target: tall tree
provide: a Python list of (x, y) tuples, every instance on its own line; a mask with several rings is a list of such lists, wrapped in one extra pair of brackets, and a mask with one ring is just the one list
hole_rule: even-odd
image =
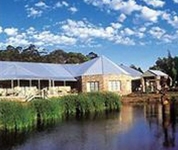
[(168, 55), (167, 57), (159, 58), (158, 59), (155, 63), (155, 65), (149, 68), (152, 69), (157, 69), (162, 71), (166, 73), (172, 78), (173, 82), (173, 84), (177, 81), (178, 77), (177, 78), (178, 74), (178, 66), (177, 68), (178, 62), (178, 58), (176, 57), (172, 57), (172, 56), (170, 52), (171, 51), (168, 51)]
[(5, 50), (0, 50), (0, 60), (7, 61), (18, 61), (33, 62), (37, 62), (56, 63), (62, 63), (60, 64), (69, 63), (81, 63), (86, 61), (92, 58), (97, 56), (97, 54), (93, 53), (90, 54), (94, 55), (90, 58), (80, 53), (72, 52), (70, 52), (68, 53), (60, 49), (55, 50), (48, 53), (47, 52), (46, 50), (42, 50), (42, 51), (34, 45), (32, 44), (27, 47), (28, 48), (23, 48), (19, 46), (18, 47), (14, 47), (10, 45), (8, 46), (7, 46)]

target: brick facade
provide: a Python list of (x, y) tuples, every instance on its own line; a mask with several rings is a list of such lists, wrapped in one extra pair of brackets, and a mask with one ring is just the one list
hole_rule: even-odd
[(83, 92), (87, 92), (87, 83), (90, 82), (99, 82), (99, 91), (107, 91), (109, 90), (108, 83), (110, 81), (117, 80), (121, 82), (121, 90), (116, 92), (121, 95), (126, 95), (131, 93), (132, 92), (131, 89), (131, 77), (127, 75), (122, 74), (120, 75), (94, 75), (82, 76), (81, 79), (81, 91)]

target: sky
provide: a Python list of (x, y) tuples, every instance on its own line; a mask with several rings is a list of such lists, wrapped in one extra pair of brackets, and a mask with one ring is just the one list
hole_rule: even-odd
[(145, 70), (154, 65), (158, 57), (166, 57), (169, 49), (173, 57), (178, 55), (178, 0), (0, 0), (0, 49), (5, 49), (7, 45), (27, 47), (32, 43), (41, 49), (45, 49), (49, 52), (58, 49), (62, 49), (68, 52), (79, 52), (86, 55), (90, 52), (94, 52), (100, 55), (104, 55), (117, 64), (124, 64), (129, 66), (132, 64)]

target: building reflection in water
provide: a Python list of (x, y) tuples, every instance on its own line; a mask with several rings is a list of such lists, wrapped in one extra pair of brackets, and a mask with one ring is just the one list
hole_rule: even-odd
[(121, 109), (119, 117), (119, 127), (122, 132), (127, 132), (133, 125), (134, 119), (133, 112), (133, 110), (134, 112), (133, 107), (125, 105), (124, 107), (121, 107)]
[(176, 108), (175, 99), (173, 98), (169, 103), (165, 105), (159, 104), (147, 104), (145, 107), (145, 115), (149, 123), (150, 129), (152, 129), (153, 124), (155, 124), (156, 122), (157, 127), (156, 134), (159, 139), (163, 134), (162, 141), (163, 139), (163, 146), (166, 147), (173, 147), (175, 146), (175, 142), (176, 122)]
[(164, 139), (163, 145), (166, 147), (174, 147), (175, 145), (175, 132), (176, 116), (175, 100), (176, 99), (172, 99), (170, 103), (162, 106), (163, 122)]

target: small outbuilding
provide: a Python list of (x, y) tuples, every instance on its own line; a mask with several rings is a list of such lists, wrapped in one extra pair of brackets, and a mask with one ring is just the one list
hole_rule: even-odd
[(168, 79), (169, 76), (165, 73), (159, 70), (148, 70), (142, 74), (141, 82), (142, 84), (141, 83), (142, 87), (142, 91), (145, 92), (149, 92), (158, 93), (161, 89), (162, 82), (164, 79)]

